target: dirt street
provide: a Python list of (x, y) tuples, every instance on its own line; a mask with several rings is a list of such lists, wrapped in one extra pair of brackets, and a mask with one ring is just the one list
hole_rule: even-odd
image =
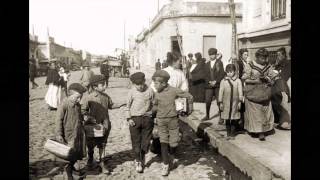
[[(122, 179), (178, 179), (192, 180), (205, 179), (226, 179), (228, 176), (225, 169), (233, 169), (230, 164), (213, 150), (210, 146), (201, 146), (195, 140), (196, 136), (186, 124), (183, 129), (183, 140), (180, 144), (179, 149), (179, 160), (176, 167), (172, 170), (167, 178), (162, 177), (160, 170), (161, 164), (161, 159), (155, 155), (149, 162), (149, 166), (145, 169), (143, 174), (136, 173), (133, 164), (133, 154), (131, 151), (131, 141), (128, 126), (124, 117), (123, 109), (110, 110), (110, 117), (112, 124), (112, 128), (106, 149), (108, 167), (111, 171), (111, 175), (90, 175), (84, 179), (113, 179), (117, 180)], [(54, 157), (43, 148), (45, 141), (49, 138), (55, 136), (55, 121), (56, 111), (49, 111), (45, 103), (44, 98), (47, 88), (44, 84), (45, 77), (36, 78), (36, 82), (41, 86), (36, 89), (30, 89), (29, 112), (29, 169), (31, 179), (49, 178), (57, 179), (57, 174), (62, 173), (65, 163), (60, 161), (56, 161)], [(129, 85), (129, 79), (121, 78), (110, 78), (110, 87), (106, 90), (114, 102), (125, 102), (126, 97)], [(80, 71), (72, 72), (71, 78), (71, 82), (78, 82)], [(57, 171), (50, 176), (44, 176), (55, 167)], [(95, 73), (98, 73), (98, 69), (93, 69)], [(86, 163), (85, 158), (81, 164)]]

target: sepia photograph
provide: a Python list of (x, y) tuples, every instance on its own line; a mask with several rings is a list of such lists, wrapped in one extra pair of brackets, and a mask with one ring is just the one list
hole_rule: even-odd
[(291, 0), (29, 0), (29, 176), (29, 180), (163, 180), (291, 180)]

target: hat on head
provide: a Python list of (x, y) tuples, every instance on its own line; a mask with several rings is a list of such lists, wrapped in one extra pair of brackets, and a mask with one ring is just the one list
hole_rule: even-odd
[(141, 72), (137, 72), (133, 74), (130, 76), (130, 78), (131, 82), (135, 84), (139, 84), (138, 85), (143, 83), (145, 80), (145, 74)]
[(152, 79), (156, 78), (157, 77), (161, 77), (166, 81), (168, 81), (170, 79), (170, 75), (164, 70), (159, 70), (157, 71), (153, 74)]
[(73, 83), (69, 85), (68, 90), (73, 90), (81, 94), (83, 94), (86, 90), (81, 84), (77, 83)]
[(90, 65), (88, 61), (85, 61), (82, 66), (85, 67), (90, 67)]
[(90, 79), (90, 85), (96, 85), (97, 84), (105, 81), (105, 77), (102, 75), (93, 75)]
[(208, 54), (211, 55), (216, 55), (217, 53), (217, 49), (215, 48), (211, 48), (208, 50)]

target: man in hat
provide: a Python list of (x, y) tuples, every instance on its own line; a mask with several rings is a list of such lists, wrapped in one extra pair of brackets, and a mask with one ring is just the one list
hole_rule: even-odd
[(95, 166), (93, 155), (94, 155), (94, 148), (97, 146), (99, 150), (99, 162), (102, 167), (103, 173), (107, 174), (109, 172), (107, 168), (106, 169), (104, 163), (102, 160), (102, 155), (104, 151), (111, 128), (111, 122), (109, 118), (109, 114), (108, 110), (118, 108), (125, 105), (125, 103), (121, 104), (114, 104), (110, 97), (105, 92), (106, 89), (105, 78), (103, 75), (94, 75), (90, 78), (89, 85), (89, 93), (82, 99), (81, 104), (81, 111), (84, 116), (85, 125), (91, 124), (98, 125), (102, 125), (104, 129), (103, 137), (89, 137), (86, 133), (86, 139), (88, 151), (88, 160), (87, 165), (89, 169)]
[[(205, 93), (206, 111), (206, 115), (204, 119), (202, 120), (207, 120), (209, 119), (211, 104), (213, 97), (218, 98), (219, 92), (220, 81), (224, 78), (225, 74), (223, 63), (221, 60), (221, 54), (219, 59), (219, 57), (216, 48), (210, 48), (208, 51), (209, 56), (209, 60), (206, 64), (205, 73), (206, 71), (206, 88)], [(223, 120), (222, 122), (220, 117), (219, 124), (223, 124)], [(219, 118), (220, 116), (220, 110), (219, 112)]]
[(92, 70), (90, 70), (90, 67), (89, 62), (86, 61), (83, 65), (84, 69), (83, 68), (82, 73), (80, 77), (80, 81), (83, 86), (87, 88), (88, 88), (90, 81), (90, 79), (94, 74)]
[(73, 148), (73, 153), (72, 153), (68, 164), (65, 169), (69, 180), (73, 180), (73, 175), (72, 175), (75, 170), (74, 165), (77, 160), (81, 160), (85, 155), (85, 151), (86, 151), (84, 134), (82, 124), (81, 111), (79, 103), (82, 97), (82, 95), (86, 90), (80, 83), (74, 83), (69, 86), (68, 90), (69, 96), (60, 104), (57, 112), (56, 123), (57, 140), (63, 143), (67, 143), (69, 147)]
[(106, 86), (108, 87), (109, 72), (108, 60), (104, 60), (102, 64), (101, 62), (100, 69), (100, 73), (105, 76), (105, 78)]

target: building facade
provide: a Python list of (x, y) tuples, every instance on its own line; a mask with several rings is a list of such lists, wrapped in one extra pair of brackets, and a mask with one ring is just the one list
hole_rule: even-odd
[(288, 53), (290, 49), (291, 29), (291, 0), (247, 0), (243, 2), (243, 15), (242, 28), (238, 34), (238, 38), (239, 48), (248, 48), (250, 57), (253, 58), (256, 51), (260, 48), (264, 47), (270, 51), (270, 58), (276, 58), (276, 50), (280, 47), (285, 47)]
[[(166, 53), (170, 51), (175, 51), (180, 52), (177, 32), (177, 30), (182, 40), (182, 45), (183, 55), (200, 52), (208, 60), (208, 49), (215, 46), (223, 55), (222, 60), (226, 66), (231, 56), (231, 46), (232, 30), (230, 17), (229, 4), (225, 2), (194, 2), (178, 0), (164, 6), (152, 21), (151, 25), (148, 29), (144, 29), (136, 38), (136, 44), (134, 48), (135, 52), (133, 58), (140, 63), (141, 66), (145, 65), (153, 67), (158, 58), (162, 63), (166, 58)], [(238, 28), (241, 28), (242, 3), (236, 3), (236, 19)]]

